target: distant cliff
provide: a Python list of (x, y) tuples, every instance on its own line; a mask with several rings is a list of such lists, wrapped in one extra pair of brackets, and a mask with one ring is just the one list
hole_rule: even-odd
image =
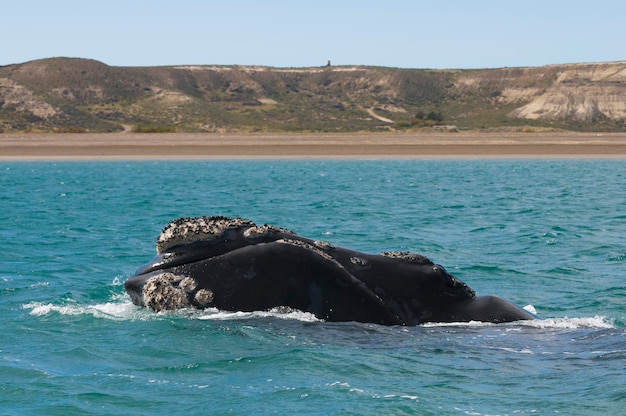
[(124, 129), (138, 131), (199, 131), (214, 132), (237, 131), (367, 131), (443, 128), (448, 129), (487, 129), (528, 130), (559, 129), (593, 131), (626, 131), (626, 62), (555, 65), (539, 67), (466, 70), (439, 70), (354, 66), (293, 68), (234, 66), (113, 67), (94, 60), (67, 58), (51, 58), (0, 67), (0, 131), (120, 131)]

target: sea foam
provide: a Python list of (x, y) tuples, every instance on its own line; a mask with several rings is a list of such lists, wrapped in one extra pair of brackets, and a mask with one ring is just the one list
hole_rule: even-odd
[[(115, 320), (143, 320), (158, 319), (167, 316), (177, 316), (189, 319), (223, 321), (265, 319), (269, 318), (307, 322), (322, 322), (311, 313), (284, 307), (273, 308), (267, 311), (244, 312), (240, 311), (225, 311), (214, 308), (209, 308), (201, 310), (191, 308), (173, 312), (165, 312), (155, 313), (144, 308), (136, 307), (125, 295), (117, 295), (109, 302), (88, 305), (68, 304), (62, 305), (50, 303), (33, 302), (22, 305), (23, 309), (30, 309), (29, 314), (33, 316), (44, 316), (55, 314), (74, 316), (81, 315), (87, 315), (99, 318)], [(545, 329), (578, 329), (582, 328), (595, 329), (605, 329), (614, 328), (615, 324), (605, 317), (601, 316), (575, 317), (551, 318), (521, 321), (503, 324), (496, 324), (476, 321), (445, 323), (427, 323), (421, 326), (426, 327), (485, 327), (502, 326), (516, 328), (523, 327)]]
[(67, 304), (63, 305), (50, 303), (33, 302), (22, 305), (23, 309), (30, 309), (29, 314), (33, 316), (46, 316), (56, 314), (71, 316), (89, 315), (98, 318), (117, 320), (144, 320), (149, 319), (153, 314), (138, 308), (128, 299), (120, 300), (112, 300), (111, 302), (99, 303), (91, 305)]

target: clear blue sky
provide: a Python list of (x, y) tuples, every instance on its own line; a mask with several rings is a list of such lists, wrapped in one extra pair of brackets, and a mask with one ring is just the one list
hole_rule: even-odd
[(376, 1), (224, 0), (220, 1), (182, 0), (22, 0), (4, 2), (1, 8), (0, 66), (41, 58), (62, 56), (98, 59), (110, 65), (137, 66), (176, 65), (180, 64), (259, 65), (283, 67), (322, 66), (328, 60), (337, 65), (371, 65), (410, 68), (480, 68), (626, 60), (626, 2), (620, 0), (568, 1), (554, 0), (398, 0)]

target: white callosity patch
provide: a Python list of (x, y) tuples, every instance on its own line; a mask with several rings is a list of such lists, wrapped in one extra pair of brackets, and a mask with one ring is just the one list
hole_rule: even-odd
[(262, 226), (254, 226), (246, 229), (243, 234), (246, 239), (252, 241), (260, 240), (271, 235), (276, 232), (291, 234), (295, 234), (292, 231), (266, 224)]
[(323, 258), (331, 261), (335, 263), (343, 269), (343, 268), (333, 257), (326, 253), (321, 249), (317, 246), (304, 241), (291, 239), (280, 239), (276, 241), (277, 243), (286, 244), (306, 249), (317, 254)]
[(389, 252), (380, 252), (381, 255), (386, 257), (398, 259), (413, 263), (425, 265), (433, 265), (432, 261), (426, 257), (420, 254), (416, 253), (401, 251), (391, 251)]
[(156, 311), (169, 310), (174, 310), (191, 306), (186, 293), (180, 286), (180, 282), (187, 279), (172, 273), (163, 273), (147, 280), (143, 287), (142, 294), (146, 306)]
[(201, 289), (196, 292), (193, 297), (195, 305), (190, 301), (191, 294), (196, 290), (197, 284), (195, 280), (189, 277), (180, 276), (167, 272), (156, 275), (147, 280), (143, 287), (142, 294), (145, 305), (155, 311), (174, 310), (194, 306), (198, 306), (204, 308), (211, 304), (213, 300), (213, 293), (207, 289)]
[(222, 238), (227, 230), (253, 227), (257, 226), (251, 221), (239, 218), (214, 217), (206, 217), (180, 218), (169, 223), (163, 230), (157, 239), (156, 246), (157, 254), (175, 246), (188, 245), (200, 241), (204, 241)]
[(194, 295), (194, 300), (197, 305), (202, 308), (206, 308), (207, 307), (213, 302), (214, 296), (213, 292), (207, 289), (201, 289)]
[(357, 266), (366, 267), (370, 264), (369, 263), (366, 259), (359, 257), (350, 257), (350, 262), (355, 265)]
[(192, 292), (196, 290), (197, 286), (197, 284), (195, 280), (189, 277), (186, 277), (182, 279), (178, 285), (179, 287), (180, 288), (186, 292)]
[(314, 240), (314, 245), (318, 248), (324, 250), (334, 250), (335, 248), (336, 247), (332, 244), (328, 242), (320, 240), (316, 240), (315, 242)]

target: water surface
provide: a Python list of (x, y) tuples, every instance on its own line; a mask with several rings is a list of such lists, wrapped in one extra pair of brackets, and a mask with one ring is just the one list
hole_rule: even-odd
[[(626, 194), (626, 162), (587, 160), (414, 160), (398, 161), (277, 161), (0, 163), (0, 236), (3, 252), (0, 262), (0, 414), (41, 414), (273, 414), (617, 414), (626, 405), (626, 292), (623, 285), (626, 266)], [(229, 215), (292, 229), (301, 235), (368, 252), (403, 250), (419, 252), (442, 264), (480, 294), (494, 293), (523, 306), (532, 304), (545, 320), (501, 325), (471, 324), (388, 327), (369, 324), (321, 322), (302, 312), (229, 313), (213, 310), (156, 314), (132, 305), (121, 284), (154, 255), (155, 238), (167, 222), (180, 216)]]

